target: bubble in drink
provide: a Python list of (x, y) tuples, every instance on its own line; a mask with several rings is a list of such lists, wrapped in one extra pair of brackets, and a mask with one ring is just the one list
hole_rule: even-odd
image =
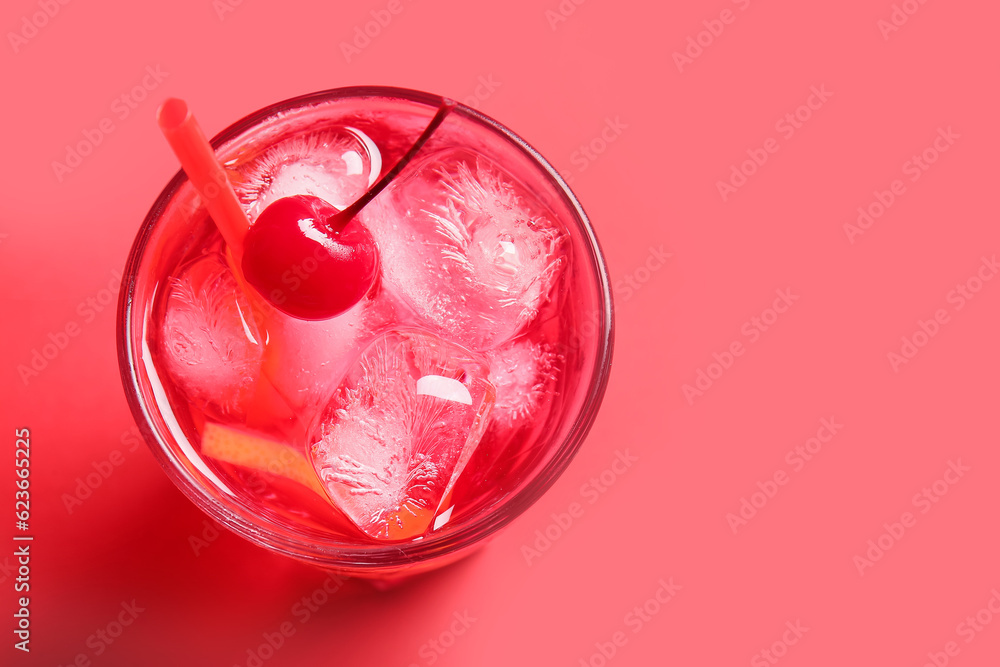
[(382, 252), (384, 285), (410, 307), (422, 321), (471, 349), (488, 349), (512, 338), (532, 321), (545, 301), (564, 261), (561, 255), (565, 232), (547, 216), (542, 206), (509, 174), (486, 157), (466, 150), (446, 149), (426, 156), (361, 214)]
[(400, 540), (423, 534), (441, 507), (483, 435), (495, 395), (486, 363), (475, 355), (430, 333), (395, 331), (381, 336), (358, 358), (325, 414), (321, 439), (311, 447), (311, 457), (319, 477), (336, 505), (363, 531), (374, 538)]

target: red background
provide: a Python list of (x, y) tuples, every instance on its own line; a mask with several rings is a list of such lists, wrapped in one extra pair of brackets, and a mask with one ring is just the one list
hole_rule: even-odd
[[(712, 0), (669, 4), (563, 0), (495, 3), (413, 0), (349, 3), (240, 1), (184, 0), (168, 3), (7, 0), (0, 11), (3, 104), (0, 216), (0, 295), (3, 311), (0, 490), (0, 624), (4, 665), (69, 665), (81, 655), (95, 665), (247, 665), (268, 633), (295, 628), (264, 665), (564, 665), (764, 664), (811, 665), (866, 664), (988, 666), (1000, 662), (1000, 621), (986, 606), (1000, 583), (1000, 464), (996, 425), (1000, 280), (985, 281), (970, 301), (956, 293), (1000, 250), (996, 189), (998, 141), (996, 7), (987, 3)], [(566, 174), (598, 230), (616, 286), (617, 347), (610, 389), (593, 431), (575, 461), (545, 497), (475, 557), (385, 593), (346, 583), (304, 623), (292, 607), (324, 582), (322, 573), (266, 553), (226, 532), (195, 552), (190, 539), (205, 532), (204, 516), (171, 485), (143, 444), (136, 446), (116, 364), (114, 308), (107, 306), (141, 218), (177, 167), (153, 122), (155, 107), (167, 95), (188, 98), (209, 134), (273, 101), (320, 89), (359, 84), (399, 85), (469, 100), (526, 138)], [(13, 650), (14, 429), (32, 429), (31, 654)], [(619, 450), (639, 459), (600, 494), (583, 487), (611, 466)], [(830, 417), (843, 427), (801, 468), (795, 455)], [(132, 601), (143, 611), (109, 646), (95, 637)], [(111, 474), (79, 504), (64, 503), (82, 480), (114, 456)], [(639, 624), (631, 614), (672, 579), (681, 590)], [(341, 48), (373, 19), (389, 22), (349, 59)], [(51, 337), (66, 344), (35, 376), (22, 374)], [(892, 204), (860, 234), (850, 231), (862, 206), (877, 213), (898, 179)], [(922, 327), (935, 331), (903, 365), (890, 361)], [(86, 140), (98, 145), (68, 172), (52, 165)], [(718, 184), (752, 157), (744, 183), (723, 197)], [(786, 288), (798, 299), (775, 320), (767, 310)], [(583, 511), (566, 530), (550, 527), (576, 501)], [(535, 559), (524, 555), (546, 530), (558, 537)], [(716, 377), (702, 394), (684, 393), (701, 371)], [(745, 524), (733, 523), (744, 498), (761, 505)], [(458, 636), (450, 635), (455, 613), (476, 620)], [(924, 171), (910, 162), (925, 151), (936, 160)], [(969, 469), (940, 484), (951, 461)], [(652, 251), (672, 253), (658, 270)], [(944, 324), (926, 324), (942, 309)]]

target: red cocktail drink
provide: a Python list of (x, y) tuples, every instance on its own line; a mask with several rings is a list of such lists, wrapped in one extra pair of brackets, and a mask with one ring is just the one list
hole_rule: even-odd
[(513, 519), (539, 497), (567, 465), (590, 427), (605, 389), (611, 354), (611, 307), (606, 270), (588, 220), (565, 184), (534, 150), (507, 129), (472, 110), (423, 93), (387, 88), (354, 88), (322, 92), (273, 105), (233, 125), (212, 142), (250, 226), (243, 249), (230, 249), (183, 171), (167, 186), (146, 218), (129, 260), (120, 311), (119, 344), (123, 377), (133, 411), (153, 451), (176, 484), (212, 517), (253, 542), (289, 556), (355, 575), (382, 576), (425, 569), (451, 561)]

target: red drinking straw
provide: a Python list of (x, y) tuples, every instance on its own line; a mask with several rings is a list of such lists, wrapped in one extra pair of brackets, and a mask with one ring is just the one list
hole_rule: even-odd
[(171, 98), (163, 102), (157, 113), (157, 123), (181, 164), (184, 171), (200, 196), (233, 255), (236, 266), (240, 265), (243, 252), (243, 241), (250, 225), (223, 167), (218, 160), (212, 147), (184, 100)]

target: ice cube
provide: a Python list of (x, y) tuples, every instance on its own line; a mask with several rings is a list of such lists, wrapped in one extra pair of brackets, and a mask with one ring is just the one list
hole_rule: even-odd
[(192, 402), (227, 416), (239, 415), (243, 413), (260, 368), (263, 349), (263, 339), (246, 295), (240, 289), (223, 256), (216, 251), (194, 260), (169, 282), (160, 345), (165, 367), (175, 383)]
[(489, 379), (496, 389), (496, 399), (491, 419), (495, 424), (510, 428), (521, 425), (534, 417), (540, 406), (550, 394), (550, 388), (559, 368), (558, 357), (550, 345), (540, 342), (533, 342), (523, 338), (486, 353), (490, 369)]
[(272, 201), (292, 195), (314, 195), (342, 210), (367, 190), (378, 177), (381, 169), (381, 154), (373, 141), (360, 131), (349, 127), (296, 135), (275, 144), (260, 156), (237, 167), (241, 177), (233, 184), (252, 223)]
[(365, 533), (379, 539), (400, 540), (422, 535), (447, 499), (455, 483), (482, 437), (495, 396), (485, 359), (431, 334), (409, 330), (397, 330), (380, 335), (362, 354), (349, 372), (327, 409), (320, 438), (311, 448), (311, 460), (332, 501)]
[(446, 149), (427, 156), (386, 189), (361, 215), (380, 248), (384, 285), (411, 308), (421, 321), (470, 349), (483, 350), (503, 343), (519, 333), (545, 303), (563, 262), (565, 232), (547, 216), (541, 204), (509, 174), (483, 156), (459, 149)]

